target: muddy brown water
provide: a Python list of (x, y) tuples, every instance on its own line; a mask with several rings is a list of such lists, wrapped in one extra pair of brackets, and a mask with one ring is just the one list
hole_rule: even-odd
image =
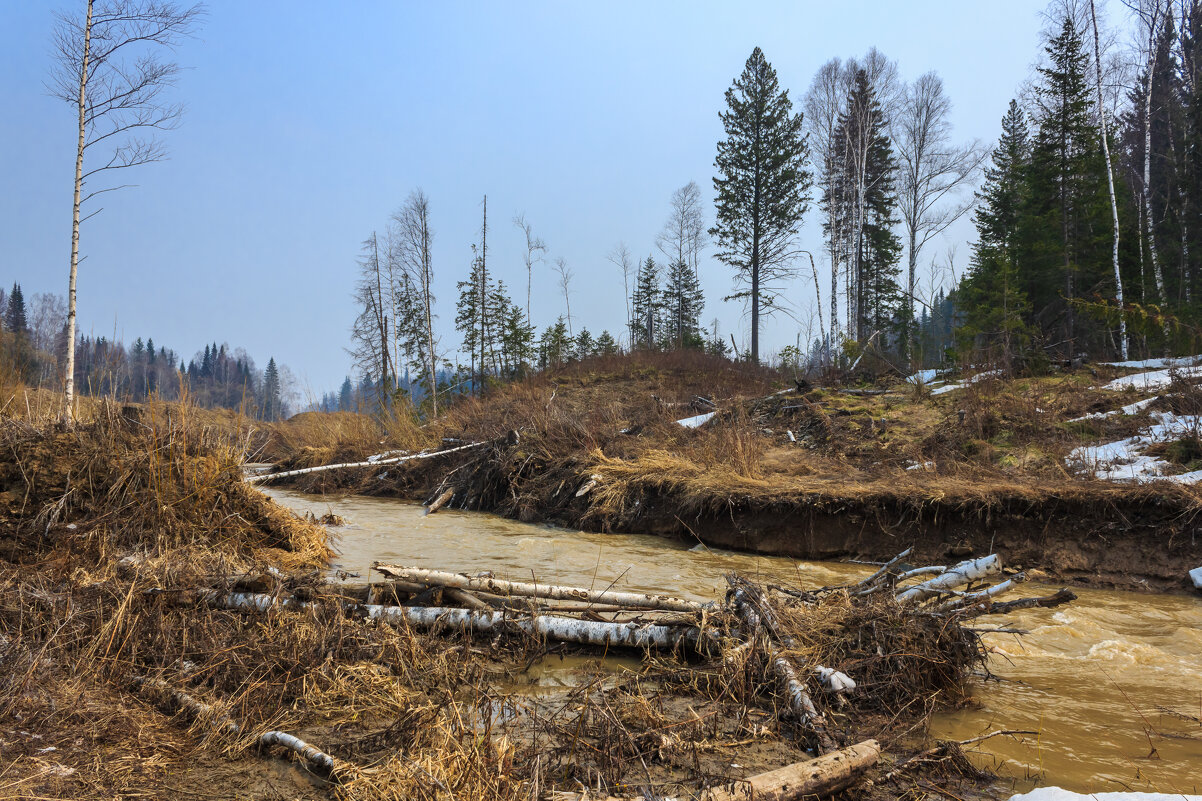
[[(1034, 730), (1039, 734), (1017, 738), (993, 738), (977, 748), (977, 761), (1014, 780), (1017, 789), (1049, 783), (1084, 793), (1129, 789), (1192, 794), (1202, 790), (1202, 622), (1202, 598), (1080, 589), (1078, 602), (1053, 610), (1027, 610), (1001, 618), (981, 618), (980, 627), (1003, 626), (1028, 630), (1028, 635), (997, 634), (986, 637), (994, 653), (988, 666), (996, 679), (977, 682), (971, 704), (935, 716), (929, 733), (935, 738), (964, 740), (996, 729)], [(267, 489), (268, 495), (298, 512), (337, 513), (347, 524), (334, 530), (337, 570), (371, 579), (370, 564), (376, 560), (458, 571), (491, 570), (499, 578), (668, 593), (702, 601), (723, 597), (725, 573), (734, 570), (767, 581), (787, 582), (809, 588), (840, 584), (864, 575), (872, 569), (854, 564), (800, 561), (710, 549), (650, 536), (587, 533), (526, 524), (486, 514), (445, 510), (428, 517), (420, 505), (395, 499), (309, 496), (287, 490)], [(541, 662), (533, 679), (542, 686), (567, 681), (578, 660)], [(1027, 583), (1023, 594), (1042, 594), (1055, 588)]]

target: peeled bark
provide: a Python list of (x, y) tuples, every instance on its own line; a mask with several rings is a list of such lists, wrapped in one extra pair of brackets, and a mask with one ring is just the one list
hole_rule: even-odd
[[(852, 786), (865, 772), (879, 761), (881, 748), (876, 740), (867, 740), (811, 760), (795, 763), (732, 783), (708, 789), (701, 794), (700, 801), (796, 801), (803, 798), (828, 796)], [(635, 797), (608, 797), (596, 801), (635, 801)], [(564, 797), (582, 801), (584, 796), (560, 794)], [(680, 801), (673, 797), (664, 797), (661, 801)], [(637, 801), (643, 801), (644, 796), (638, 796)]]
[(389, 577), (417, 583), (480, 591), (500, 596), (519, 596), (602, 603), (629, 609), (647, 609), (682, 612), (699, 612), (708, 607), (700, 603), (658, 594), (612, 591), (599, 591), (575, 587), (514, 582), (486, 577), (471, 577), (456, 573), (376, 563), (373, 569)]
[(967, 584), (1001, 572), (1000, 558), (995, 554), (973, 560), (968, 560), (956, 565), (932, 579), (903, 591), (896, 596), (899, 601), (917, 603)]
[(876, 740), (868, 740), (805, 762), (799, 762), (720, 788), (712, 788), (701, 795), (704, 801), (792, 801), (809, 796), (826, 796), (850, 787), (866, 770), (878, 762), (882, 748)]
[(433, 514), (440, 510), (443, 506), (454, 497), (454, 488), (448, 488), (429, 504), (426, 514)]

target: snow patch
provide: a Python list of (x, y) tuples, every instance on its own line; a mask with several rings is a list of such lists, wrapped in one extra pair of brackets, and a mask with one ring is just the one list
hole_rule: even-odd
[(1139, 434), (1124, 440), (1096, 445), (1078, 447), (1069, 454), (1067, 461), (1070, 465), (1077, 464), (1090, 471), (1101, 480), (1142, 483), (1163, 480), (1190, 485), (1202, 481), (1202, 470), (1176, 475), (1164, 475), (1164, 471), (1172, 466), (1169, 462), (1142, 453), (1153, 443), (1173, 441), (1196, 433), (1202, 423), (1202, 417), (1195, 415), (1177, 415), (1170, 412), (1153, 412), (1151, 416), (1155, 422)]
[(933, 368), (918, 371), (914, 374), (905, 378), (906, 382), (913, 384), (929, 384), (937, 375), (940, 370)]
[(1116, 379), (1102, 386), (1105, 390), (1119, 391), (1129, 388), (1145, 391), (1152, 391), (1162, 389), (1170, 385), (1174, 377), (1189, 378), (1202, 377), (1202, 365), (1173, 367), (1142, 372)]
[(948, 384), (931, 390), (931, 395), (940, 395), (955, 390), (962, 389), (970, 385), (992, 377), (996, 377), (1001, 375), (1001, 370), (989, 370), (972, 376), (961, 382)]
[(1202, 590), (1202, 566), (1189, 571), (1189, 576), (1193, 584), (1196, 589)]
[(1010, 801), (1202, 801), (1202, 795), (1185, 795), (1178, 793), (1124, 792), (1101, 792), (1085, 794), (1076, 793), (1057, 787), (1040, 787), (1029, 792), (1012, 796)]
[(1160, 358), (1154, 358), (1116, 362), (1104, 362), (1098, 363), (1103, 366), (1146, 370), (1150, 369), (1192, 365), (1202, 363), (1202, 354), (1193, 356)]
[(1096, 412), (1072, 419), (1066, 422), (1078, 422), (1095, 419), (1104, 419), (1120, 415), (1128, 416), (1136, 414), (1160, 398), (1162, 396), (1154, 396), (1149, 398), (1129, 404), (1118, 409), (1105, 412)]
[(711, 412), (675, 421), (680, 425), (687, 428), (698, 428), (713, 419), (716, 413)]

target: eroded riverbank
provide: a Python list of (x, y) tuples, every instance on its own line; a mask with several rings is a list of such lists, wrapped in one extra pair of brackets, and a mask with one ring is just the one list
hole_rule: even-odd
[[(1176, 792), (1198, 792), (1197, 764), (1202, 764), (1202, 723), (1187, 718), (1202, 716), (1197, 657), (1202, 650), (1202, 602), (1196, 598), (1082, 589), (1079, 601), (1058, 611), (1032, 610), (1009, 619), (1006, 625), (1030, 630), (1028, 636), (989, 635), (994, 652), (989, 668), (1000, 680), (979, 682), (971, 705), (938, 713), (931, 723), (931, 736), (964, 739), (998, 728), (1036, 730), (1040, 734), (1014, 741), (996, 738), (979, 747), (981, 764), (993, 765), (1020, 788), (1037, 781), (1087, 792), (1132, 788)], [(838, 584), (871, 571), (863, 566), (730, 552), (653, 536), (587, 533), (521, 523), (496, 516), (448, 510), (426, 517), (419, 505), (393, 499), (304, 495), (274, 488), (267, 493), (294, 510), (321, 515), (330, 510), (348, 520), (346, 526), (335, 529), (336, 568), (365, 577), (375, 559), (467, 571), (493, 570), (499, 578), (548, 579), (587, 586), (672, 593), (709, 601), (725, 591), (724, 573), (733, 570), (769, 581), (778, 580), (810, 588)]]

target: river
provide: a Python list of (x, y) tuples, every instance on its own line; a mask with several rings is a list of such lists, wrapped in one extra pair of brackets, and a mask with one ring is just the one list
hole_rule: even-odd
[[(1202, 597), (1078, 589), (1079, 601), (1054, 610), (1024, 610), (1001, 619), (981, 618), (982, 626), (998, 624), (1028, 630), (1028, 635), (988, 635), (994, 680), (978, 681), (970, 704), (937, 714), (931, 725), (932, 738), (965, 739), (996, 729), (1035, 730), (1036, 736), (991, 739), (977, 748), (977, 761), (1013, 781), (1017, 790), (1043, 783), (1081, 792), (1129, 790), (1189, 793), (1202, 792), (1202, 619)], [(298, 512), (336, 513), (347, 525), (333, 529), (337, 570), (370, 579), (370, 564), (376, 560), (458, 571), (490, 570), (502, 578), (669, 593), (699, 600), (721, 598), (725, 591), (724, 573), (731, 571), (809, 588), (845, 583), (872, 570), (861, 565), (758, 556), (678, 543), (651, 536), (586, 533), (521, 523), (491, 515), (447, 510), (426, 517), (420, 505), (395, 499), (313, 496), (267, 488), (268, 495)], [(1022, 586), (1022, 594), (1043, 594), (1056, 588), (1033, 583)]]

